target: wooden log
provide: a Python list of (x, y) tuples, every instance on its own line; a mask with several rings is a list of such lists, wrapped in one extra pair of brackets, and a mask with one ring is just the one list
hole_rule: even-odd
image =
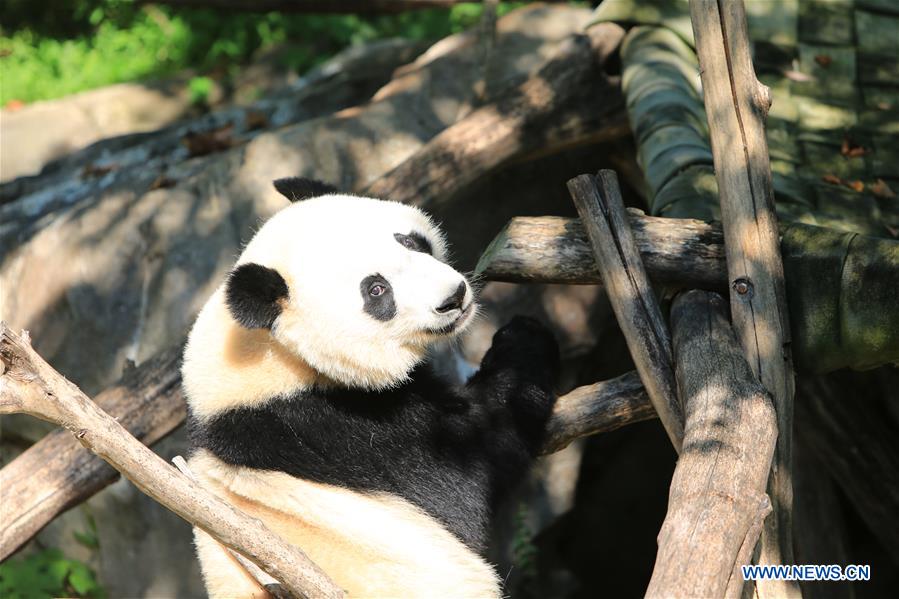
[[(765, 564), (793, 563), (791, 457), (794, 386), (787, 307), (767, 143), (764, 123), (770, 103), (769, 91), (755, 78), (747, 32), (745, 9), (741, 0), (691, 0), (690, 5), (715, 169), (720, 199), (730, 286), (731, 312), (736, 332), (753, 372), (772, 395), (778, 419), (778, 440), (769, 489), (774, 509), (763, 530), (759, 562)], [(761, 596), (796, 597), (801, 593), (795, 581), (759, 581), (757, 587)]]
[(683, 441), (683, 415), (677, 394), (670, 337), (644, 267), (633, 235), (630, 229), (615, 172), (603, 169), (597, 177), (582, 174), (568, 182), (568, 187), (587, 234), (611, 304), (641, 379), (669, 437), (676, 451), (680, 453)]
[[(602, 280), (583, 224), (579, 219), (553, 216), (513, 218), (484, 251), (475, 270), (478, 275), (490, 280), (524, 283), (602, 284)], [(656, 283), (691, 288), (726, 289), (727, 275), (722, 231), (719, 224), (689, 219), (673, 219), (647, 216), (631, 208), (628, 218), (638, 250), (650, 279)]]
[[(114, 481), (119, 474), (102, 460), (83, 447), (65, 430), (52, 432), (0, 470), (0, 503), (3, 507), (3, 519), (0, 523), (0, 562), (31, 538), (60, 513), (84, 501)], [(139, 366), (115, 386), (98, 395), (95, 402), (100, 409), (109, 408), (111, 415), (147, 445), (159, 440), (182, 423), (186, 414), (179, 368), (181, 351), (172, 349)], [(543, 454), (561, 450), (575, 439), (657, 417), (636, 373), (631, 372), (611, 380), (577, 388), (559, 398), (548, 426)]]
[[(100, 458), (85, 449), (68, 431), (60, 429), (48, 434), (0, 470), (0, 503), (3, 507), (3, 519), (0, 531), (0, 561), (5, 559), (31, 538), (60, 513), (80, 503), (116, 480), (118, 473)], [(163, 352), (137, 368), (129, 369), (116, 385), (97, 395), (95, 403), (144, 444), (151, 445), (176, 428), (186, 418), (186, 405), (182, 395), (180, 369), (182, 349), (178, 347)]]
[(603, 432), (611, 431), (626, 425), (655, 418), (657, 414), (638, 375), (634, 370), (616, 378), (577, 388), (558, 398), (548, 425), (542, 451), (544, 455), (562, 450), (576, 439)]
[(775, 413), (768, 394), (755, 377), (729, 324), (725, 300), (717, 294), (698, 290), (679, 294), (673, 303), (671, 315), (677, 378), (684, 404), (686, 419), (684, 443), (672, 480), (667, 514), (658, 539), (659, 548), (653, 574), (645, 596), (653, 598), (682, 597), (740, 597), (743, 584), (740, 566), (749, 563), (766, 515), (771, 509), (765, 490), (777, 436)]
[[(602, 66), (618, 47), (623, 37), (623, 30), (615, 24), (602, 23), (564, 41), (547, 64), (518, 87), (489, 104), (477, 109), (436, 136), (410, 158), (360, 191), (364, 195), (412, 204), (434, 210), (464, 188), (500, 165), (538, 150), (557, 152), (577, 145), (621, 138), (630, 134), (618, 81), (602, 73)], [(595, 97), (602, 97), (602, 105), (596, 106)]]
[(4, 323), (0, 323), (0, 359), (3, 365), (0, 381), (0, 414), (27, 413), (64, 427), (84, 445), (115, 467), (143, 492), (189, 522), (208, 533), (224, 545), (240, 553), (284, 585), (289, 592), (298, 597), (340, 597), (345, 594), (298, 548), (287, 543), (257, 520), (235, 509), (180, 473), (134, 438), (113, 418), (98, 407), (75, 386), (59, 374), (32, 349), (28, 340), (15, 335)]

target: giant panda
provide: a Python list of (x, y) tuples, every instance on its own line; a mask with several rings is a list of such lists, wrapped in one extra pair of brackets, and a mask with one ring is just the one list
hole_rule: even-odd
[[(276, 188), (294, 202), (273, 215), (255, 234), (224, 281), (202, 309), (190, 333), (183, 360), (183, 383), (189, 408), (190, 467), (207, 489), (261, 521), (290, 543), (299, 547), (352, 597), (502, 597), (501, 584), (493, 567), (483, 557), (492, 513), (525, 474), (537, 454), (555, 398), (553, 390), (559, 365), (558, 348), (551, 332), (533, 319), (517, 317), (497, 332), (477, 372), (461, 387), (441, 379), (427, 362), (432, 348), (464, 332), (478, 310), (471, 283), (448, 264), (443, 234), (421, 210), (399, 203), (345, 195), (322, 183), (296, 178), (275, 181)], [(263, 597), (267, 595), (241, 565), (203, 531), (195, 530), (196, 547), (206, 586), (211, 597)]]

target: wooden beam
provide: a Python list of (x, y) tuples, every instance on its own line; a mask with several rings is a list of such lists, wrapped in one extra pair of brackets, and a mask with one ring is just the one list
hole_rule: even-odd
[[(602, 279), (582, 222), (575, 218), (544, 216), (513, 218), (484, 251), (475, 270), (478, 275), (490, 280), (522, 283), (602, 284)], [(629, 210), (628, 217), (635, 241), (649, 278), (656, 283), (689, 288), (726, 289), (727, 277), (723, 238), (720, 224), (688, 219), (673, 219), (645, 216), (641, 211)]]
[(626, 425), (655, 418), (657, 414), (638, 375), (634, 370), (616, 378), (576, 388), (567, 394), (558, 398), (546, 430), (542, 454), (549, 454), (562, 450), (576, 439), (603, 432), (611, 431)]
[(344, 593), (298, 548), (285, 542), (256, 519), (237, 510), (179, 472), (129, 434), (125, 428), (88, 398), (73, 384), (60, 375), (32, 349), (28, 340), (13, 333), (4, 323), (0, 324), (0, 414), (27, 413), (66, 428), (82, 444), (108, 462), (131, 481), (143, 492), (184, 519), (208, 533), (225, 546), (240, 553), (277, 580), (296, 597), (343, 597)]
[(684, 445), (673, 476), (667, 514), (658, 538), (658, 554), (646, 596), (652, 598), (685, 597), (739, 597), (744, 583), (740, 566), (748, 563), (761, 531), (763, 522), (771, 507), (765, 490), (777, 436), (775, 413), (768, 394), (755, 377), (728, 322), (726, 301), (718, 294), (702, 291), (691, 291), (678, 295), (672, 306), (671, 317), (677, 378), (683, 399), (686, 418)]
[[(561, 42), (550, 61), (518, 87), (510, 90), (494, 101), (475, 110), (437, 135), (409, 159), (358, 192), (364, 195), (412, 204), (434, 210), (466, 187), (502, 164), (539, 150), (561, 151), (578, 145), (621, 138), (630, 134), (619, 85), (615, 79), (607, 77), (602, 70), (603, 65), (619, 46), (625, 32), (616, 24), (602, 23)], [(595, 97), (602, 97), (602, 105), (596, 106)]]
[[(772, 395), (778, 419), (778, 440), (769, 488), (774, 509), (763, 530), (759, 562), (765, 564), (793, 564), (791, 454), (794, 386), (787, 307), (767, 143), (764, 122), (771, 102), (768, 91), (755, 77), (748, 40), (745, 9), (741, 0), (690, 0), (690, 6), (720, 199), (729, 277), (731, 312), (736, 332), (752, 370)], [(799, 597), (798, 583), (785, 581), (758, 581), (757, 588), (762, 597)]]
[(677, 394), (670, 337), (631, 231), (615, 173), (604, 169), (598, 176), (582, 175), (568, 181), (568, 189), (580, 215), (594, 254), (609, 299), (641, 379), (669, 437), (676, 451), (680, 453), (683, 441), (683, 415)]

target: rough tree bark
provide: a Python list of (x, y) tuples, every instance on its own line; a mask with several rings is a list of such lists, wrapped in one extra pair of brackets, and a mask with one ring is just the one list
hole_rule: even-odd
[(646, 596), (655, 598), (676, 597), (740, 597), (743, 584), (740, 566), (749, 563), (765, 517), (772, 509), (765, 491), (777, 434), (775, 414), (768, 394), (755, 377), (745, 359), (728, 321), (725, 301), (718, 294), (702, 291), (691, 291), (679, 295), (673, 303), (671, 315), (677, 376), (686, 415), (684, 445), (672, 480), (668, 511), (658, 539), (659, 548), (655, 566)]
[(677, 394), (670, 337), (631, 231), (615, 173), (604, 169), (597, 176), (581, 175), (568, 182), (569, 191), (583, 223), (605, 286), (607, 294), (641, 379), (671, 441), (676, 451), (680, 454), (684, 436), (683, 415)]
[[(364, 194), (430, 208), (447, 200), (466, 186), (504, 162), (541, 149), (557, 151), (577, 145), (619, 138), (630, 134), (618, 82), (602, 74), (602, 66), (618, 47), (624, 31), (615, 24), (601, 24), (563, 42), (548, 63), (519, 87), (490, 104), (479, 108), (432, 139), (413, 156), (362, 190)], [(590, 101), (598, 96), (604, 98), (601, 108)]]
[[(602, 279), (582, 222), (574, 218), (546, 216), (542, 217), (516, 217), (497, 235), (484, 252), (476, 268), (478, 274), (490, 280), (524, 283), (602, 284)], [(647, 216), (630, 208), (628, 217), (635, 241), (648, 275), (655, 282), (692, 288), (725, 289), (727, 278), (722, 231), (719, 224), (689, 219), (673, 219)]]
[[(760, 562), (768, 564), (793, 563), (791, 457), (794, 383), (785, 287), (764, 122), (770, 103), (769, 91), (755, 78), (748, 39), (745, 10), (741, 0), (691, 0), (690, 6), (719, 193), (727, 256), (731, 311), (735, 329), (752, 370), (772, 395), (778, 420), (778, 439), (769, 488), (774, 509), (762, 534)], [(757, 588), (761, 596), (799, 597), (799, 586), (793, 581), (759, 581)]]
[(283, 584), (288, 591), (298, 597), (341, 597), (345, 594), (298, 548), (286, 543), (257, 520), (242, 513), (212, 495), (169, 465), (129, 434), (124, 427), (98, 407), (75, 386), (50, 367), (30, 346), (29, 341), (16, 335), (4, 324), (0, 322), (0, 414), (27, 413), (66, 428), (84, 445), (107, 461), (128, 478), (143, 492), (183, 518), (210, 534), (227, 547), (240, 553)]
[(598, 433), (611, 431), (626, 425), (655, 418), (657, 414), (638, 375), (634, 370), (616, 378), (576, 388), (567, 394), (558, 398), (548, 425), (542, 453), (549, 454), (563, 449), (576, 439)]

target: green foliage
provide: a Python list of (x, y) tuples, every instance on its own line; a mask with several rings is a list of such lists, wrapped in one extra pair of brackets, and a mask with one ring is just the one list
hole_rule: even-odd
[[(4, 0), (4, 15), (0, 38), (0, 105), (14, 99), (26, 102), (49, 99), (112, 83), (156, 78), (189, 68), (203, 75), (227, 76), (250, 59), (255, 52), (286, 43), (289, 49), (282, 58), (285, 66), (301, 73), (347, 46), (381, 38), (398, 36), (414, 39), (437, 39), (475, 24), (483, 10), (479, 3), (463, 3), (447, 9), (422, 10), (383, 16), (228, 13), (206, 9), (181, 9), (169, 6), (145, 5), (123, 0)], [(199, 76), (189, 87), (193, 100), (203, 103), (211, 87)], [(501, 3), (499, 12), (503, 14), (523, 3)]]
[(65, 558), (59, 549), (47, 549), (19, 560), (8, 560), (0, 564), (0, 597), (7, 599), (40, 599), (54, 597), (73, 597), (99, 599), (105, 598), (105, 592), (98, 583), (92, 571), (83, 563)]
[(190, 80), (189, 85), (190, 100), (192, 104), (201, 105), (208, 105), (209, 97), (214, 87), (214, 81), (208, 77), (202, 76), (204, 77), (195, 77)]
[(515, 531), (512, 541), (512, 557), (514, 566), (518, 569), (519, 577), (517, 585), (524, 595), (526, 590), (533, 587), (533, 583), (537, 576), (537, 569), (538, 547), (533, 543), (534, 532), (528, 521), (528, 509), (526, 503), (520, 503), (515, 516)]
[(87, 524), (88, 529), (84, 532), (73, 531), (73, 535), (76, 541), (77, 542), (88, 549), (96, 552), (99, 548), (99, 540), (97, 531), (96, 522), (92, 515), (88, 513), (86, 516)]

